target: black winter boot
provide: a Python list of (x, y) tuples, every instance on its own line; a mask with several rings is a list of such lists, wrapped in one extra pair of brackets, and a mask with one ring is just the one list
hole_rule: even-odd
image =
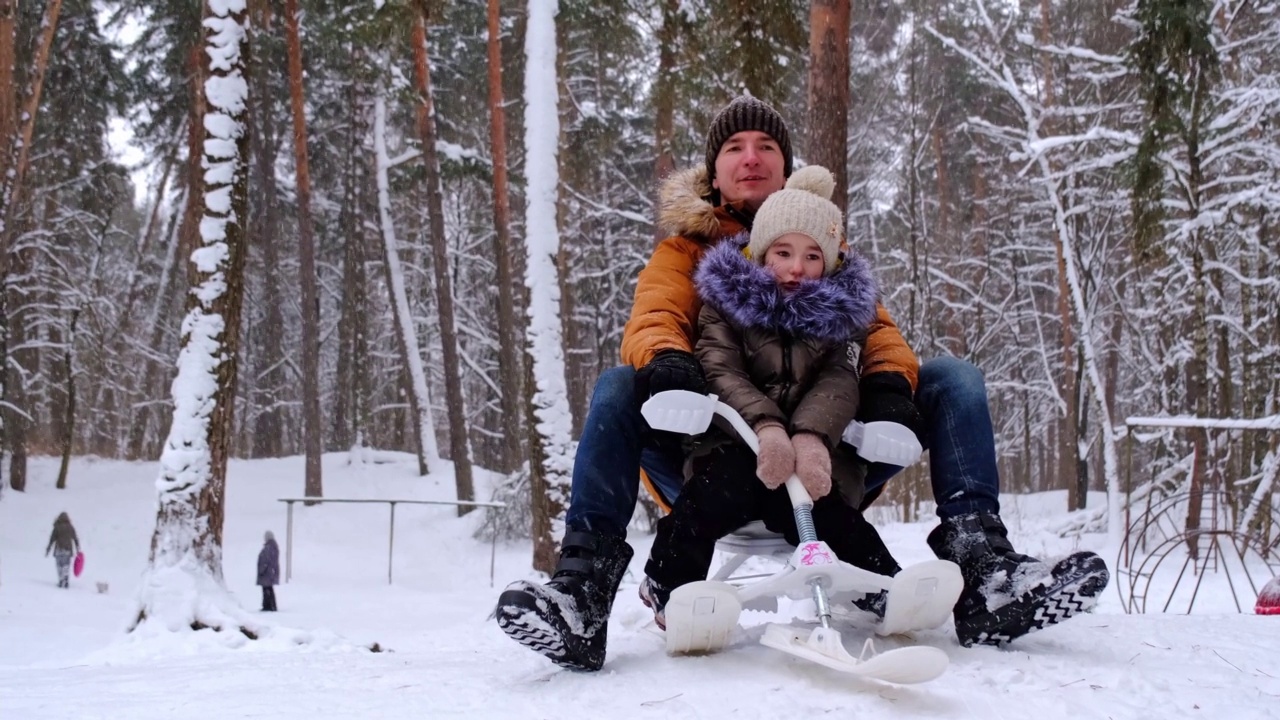
[(593, 671), (601, 669), (605, 658), (608, 621), (619, 583), (633, 555), (633, 550), (623, 539), (587, 532), (569, 531), (565, 536), (559, 561), (552, 579), (546, 584), (518, 581), (509, 585), (499, 598), (495, 614), (500, 628), (519, 643), (545, 656), (558, 665), (571, 669)]
[(1091, 610), (1108, 582), (1109, 574), (1103, 560), (1091, 551), (1074, 553), (1053, 566), (1015, 551), (1007, 538), (1007, 530), (998, 515), (982, 512), (946, 519), (929, 534), (928, 543), (939, 558), (955, 562), (961, 569), (965, 587), (953, 612), (960, 645), (984, 644), (1002, 646), (1023, 635), (1062, 621), (1081, 611)]
[(671, 590), (646, 575), (639, 588), (639, 596), (643, 604), (654, 612), (656, 625), (665, 631), (665, 607), (670, 598)]

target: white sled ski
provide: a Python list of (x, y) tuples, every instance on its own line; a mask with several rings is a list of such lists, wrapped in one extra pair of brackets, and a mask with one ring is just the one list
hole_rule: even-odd
[(941, 649), (929, 646), (916, 646), (893, 649), (877, 654), (870, 638), (864, 644), (861, 657), (853, 657), (844, 647), (838, 632), (822, 627), (805, 630), (786, 625), (770, 624), (761, 639), (761, 644), (848, 674), (901, 684), (921, 683), (937, 678), (946, 670), (950, 659)]

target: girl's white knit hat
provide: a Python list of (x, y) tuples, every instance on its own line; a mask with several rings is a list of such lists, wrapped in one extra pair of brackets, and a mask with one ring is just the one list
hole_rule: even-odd
[(836, 184), (832, 175), (825, 167), (810, 165), (793, 172), (783, 189), (775, 192), (766, 199), (755, 215), (747, 249), (749, 257), (762, 264), (765, 254), (772, 243), (781, 236), (790, 233), (800, 233), (815, 240), (823, 252), (825, 263), (824, 274), (828, 274), (837, 267), (843, 242), (843, 219), (840, 210), (829, 200)]

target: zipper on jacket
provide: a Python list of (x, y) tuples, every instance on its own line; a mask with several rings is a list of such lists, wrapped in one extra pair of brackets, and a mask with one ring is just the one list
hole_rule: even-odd
[(748, 231), (752, 230), (755, 212), (748, 213), (741, 210), (731, 204), (724, 204), (726, 213), (736, 220)]
[(789, 406), (789, 394), (794, 386), (794, 376), (792, 366), (792, 338), (789, 333), (782, 333), (780, 338), (782, 342), (782, 358), (784, 385), (780, 397), (780, 409)]

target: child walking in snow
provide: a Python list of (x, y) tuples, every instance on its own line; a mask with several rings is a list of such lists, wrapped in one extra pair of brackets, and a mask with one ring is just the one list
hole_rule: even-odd
[(279, 548), (272, 532), (268, 530), (264, 534), (264, 545), (259, 554), (257, 562), (257, 583), (262, 589), (262, 612), (276, 612), (277, 608), (274, 590), (274, 585), (279, 584)]
[(879, 536), (858, 510), (864, 489), (865, 467), (852, 447), (841, 443), (841, 433), (854, 418), (859, 402), (858, 362), (863, 338), (876, 316), (877, 289), (867, 261), (843, 244), (843, 220), (839, 209), (828, 200), (835, 183), (827, 169), (811, 165), (794, 173), (784, 189), (770, 195), (757, 212), (749, 238), (723, 243), (708, 251), (694, 275), (702, 305), (696, 351), (712, 393), (736, 410), (758, 435), (758, 456), (733, 433), (715, 429), (697, 439), (692, 457), (692, 473), (668, 515), (659, 520), (640, 595), (654, 613), (658, 625), (665, 628), (664, 609), (672, 589), (706, 577), (717, 540), (756, 519), (794, 544), (799, 540), (785, 483), (794, 472), (815, 502), (812, 512), (816, 530), (843, 562), (891, 576), (900, 569)]
[(69, 518), (68, 514), (64, 511), (59, 514), (53, 524), (53, 528), (46, 549), (46, 557), (53, 551), (57, 569), (59, 588), (69, 588), (70, 569), (73, 556), (80, 551), (80, 545), (76, 531)]

